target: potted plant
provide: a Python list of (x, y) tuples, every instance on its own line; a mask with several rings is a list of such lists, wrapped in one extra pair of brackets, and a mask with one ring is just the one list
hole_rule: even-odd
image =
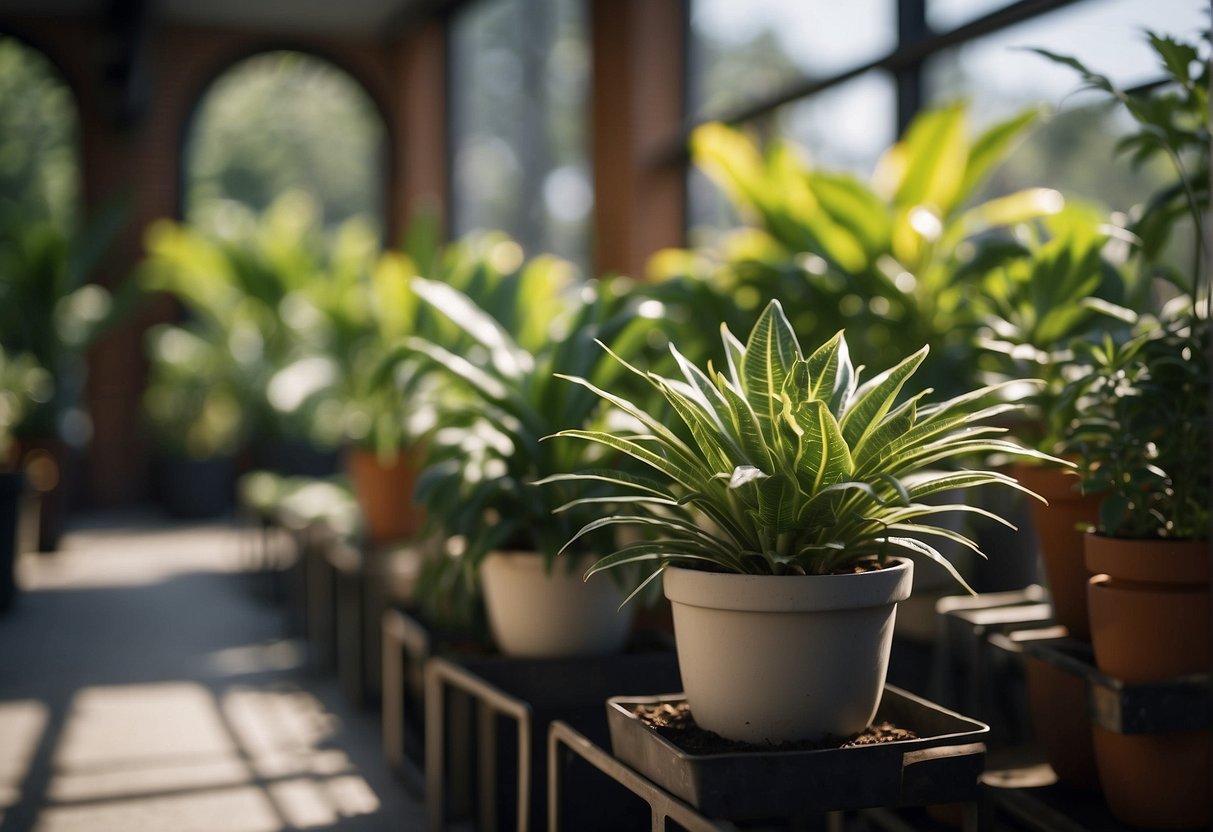
[(339, 368), (335, 384), (319, 395), (333, 401), (341, 415), (341, 433), (347, 445), (346, 468), (364, 516), (366, 536), (373, 544), (412, 538), (423, 528), (423, 513), (413, 497), (424, 454), (421, 442), (435, 416), (424, 405), (424, 387), (430, 383), (422, 358), (407, 351), (393, 353), (394, 345), (411, 336), (441, 343), (459, 353), (468, 342), (456, 327), (417, 298), (411, 281), (416, 274), (428, 274), (438, 281), (479, 294), (489, 293), (520, 266), (516, 243), (497, 233), (476, 234), (442, 248), (436, 244), (437, 229), (429, 216), (422, 216), (410, 229), (403, 249), (361, 254), (338, 238), (328, 280), (310, 289), (305, 296), (319, 313), (327, 331), (317, 340)]
[(30, 486), (40, 493), (39, 551), (54, 551), (63, 532), (75, 482), (73, 455), (81, 453), (89, 433), (88, 416), (81, 403), (86, 375), (86, 351), (97, 339), (131, 313), (139, 297), (136, 285), (127, 281), (113, 291), (94, 281), (95, 273), (125, 219), (127, 210), (121, 202), (110, 202), (78, 227), (69, 231), (46, 219), (31, 221), (24, 215), (11, 211), (0, 218), (0, 346), (10, 353), (29, 353), (50, 376), (50, 394), (30, 403), (21, 422), (13, 428), (22, 467), (26, 470)]
[[(1140, 315), (1130, 339), (1108, 338), (1084, 350), (1066, 393), (1080, 415), (1069, 427), (1069, 450), (1077, 455), (1084, 493), (1101, 494), (1097, 523), (1085, 539), (1091, 635), (1097, 669), (1125, 683), (1157, 682), (1189, 674), (1210, 672), (1210, 449), (1211, 345), (1208, 219), (1210, 166), (1208, 49), (1149, 33), (1148, 37), (1170, 82), (1155, 88), (1126, 92), (1072, 58), (1042, 53), (1081, 72), (1085, 86), (1106, 92), (1122, 103), (1141, 128), (1121, 142), (1136, 164), (1160, 156), (1173, 163), (1177, 180), (1149, 199), (1130, 226), (1139, 241), (1134, 253), (1163, 302), (1158, 313)], [(1129, 824), (1181, 828), (1206, 827), (1210, 820), (1210, 731), (1122, 734), (1094, 726), (1094, 746), (1100, 778), (1113, 813)], [(1192, 239), (1191, 266), (1179, 267), (1165, 255), (1168, 242), (1185, 226)]]
[(233, 204), (227, 210), (221, 234), (211, 236), (184, 224), (162, 219), (151, 225), (145, 237), (147, 256), (138, 273), (140, 284), (145, 290), (170, 293), (181, 305), (185, 316), (234, 359), (235, 380), (249, 425), (247, 451), (254, 467), (269, 468), (288, 475), (326, 476), (337, 468), (338, 419), (319, 407), (318, 392), (332, 385), (338, 372), (335, 362), (309, 341), (318, 318), (307, 299), (309, 288), (326, 283), (326, 241), (311, 202), (305, 195), (288, 191), (257, 216)]
[[(945, 394), (967, 389), (976, 376), (972, 335), (979, 321), (971, 313), (970, 300), (980, 292), (972, 269), (1019, 254), (1007, 229), (1016, 224), (1059, 211), (1064, 200), (1049, 188), (1030, 188), (982, 201), (977, 198), (984, 184), (1037, 119), (1039, 112), (1030, 108), (973, 136), (968, 132), (968, 106), (959, 102), (922, 111), (883, 155), (869, 181), (817, 166), (803, 149), (778, 139), (765, 148), (737, 129), (713, 122), (697, 128), (690, 141), (693, 160), (717, 185), (747, 223), (707, 249), (659, 252), (650, 268), (665, 283), (673, 313), (694, 319), (708, 311), (735, 331), (748, 331), (769, 299), (781, 298), (794, 330), (803, 338), (815, 332), (851, 331), (854, 361), (870, 366), (888, 366), (926, 343), (932, 350), (920, 372), (926, 383)], [(705, 281), (718, 289), (711, 294), (700, 289)], [(688, 303), (678, 303), (680, 294), (689, 293)]]
[[(1048, 454), (1064, 454), (1065, 432), (1077, 414), (1064, 394), (1067, 373), (1073, 376), (1073, 345), (1126, 326), (1128, 294), (1132, 291), (1119, 264), (1105, 254), (1115, 236), (1121, 248), (1130, 235), (1095, 208), (1072, 199), (1058, 213), (1019, 225), (1013, 251), (1007, 251), (980, 278), (981, 293), (973, 298), (981, 326), (976, 335), (981, 370), (992, 380), (1007, 381), (1030, 377), (1041, 381), (1034, 385), (1009, 384), (1007, 394), (1023, 402), (1025, 408), (1008, 424), (1018, 441)], [(1031, 502), (1031, 517), (1056, 620), (1075, 638), (1088, 640), (1086, 586), (1089, 576), (1083, 564), (1083, 529), (1094, 521), (1099, 497), (1080, 493), (1076, 470), (1025, 460), (1014, 465), (1012, 475), (1048, 502)]]
[(902, 390), (928, 354), (925, 347), (861, 385), (842, 332), (806, 357), (778, 301), (772, 300), (743, 344), (722, 326), (725, 366), (700, 369), (673, 351), (681, 371), (680, 379), (632, 370), (670, 405), (685, 429), (677, 431), (658, 416), (582, 377), (571, 378), (641, 422), (638, 430), (563, 430), (558, 435), (609, 448), (649, 467), (650, 477), (568, 474), (554, 480), (612, 482), (620, 511), (587, 524), (570, 539), (573, 544), (600, 528), (639, 526), (657, 537), (625, 545), (598, 561), (587, 574), (641, 562), (655, 566), (646, 582), (663, 575), (665, 592), (672, 602), (678, 654), (687, 698), (698, 725), (726, 737), (758, 744), (854, 734), (870, 724), (883, 690), (896, 607), (911, 591), (912, 563), (898, 554), (913, 551), (940, 562), (963, 585), (963, 579), (924, 535), (977, 548), (965, 535), (938, 525), (938, 516), (949, 512), (990, 513), (969, 504), (927, 505), (922, 500), (943, 491), (993, 485), (1020, 488), (1009, 475), (987, 470), (938, 471), (935, 465), (988, 452), (1043, 457), (997, 437), (1002, 429), (986, 423), (1016, 406), (984, 403), (993, 390), (976, 390), (937, 404), (925, 404), (926, 390), (899, 401)]
[(52, 393), (53, 383), (48, 373), (28, 354), (9, 356), (0, 347), (0, 614), (11, 607), (16, 591), (15, 573), (16, 557), (20, 550), (20, 527), (25, 490), (25, 476), (15, 455), (14, 430), (22, 421), (30, 407), (49, 398)]
[[(1014, 233), (1022, 226), (1061, 211), (1065, 199), (1055, 190), (1039, 187), (986, 197), (988, 180), (1037, 120), (1040, 110), (1031, 107), (978, 133), (970, 132), (967, 103), (955, 102), (922, 111), (881, 158), (868, 180), (817, 165), (804, 150), (779, 139), (763, 146), (737, 129), (718, 124), (704, 124), (692, 135), (691, 150), (696, 164), (716, 183), (745, 222), (711, 246), (690, 252), (670, 250), (653, 257), (650, 270), (660, 279), (657, 290), (674, 317), (694, 328), (704, 316), (727, 323), (733, 331), (748, 331), (768, 299), (780, 298), (795, 332), (803, 338), (847, 328), (854, 362), (868, 366), (888, 367), (924, 344), (932, 348), (917, 377), (942, 395), (952, 395), (980, 383), (975, 335), (982, 322), (975, 313), (992, 270), (1025, 254)], [(988, 564), (972, 558), (963, 548), (941, 543), (959, 570), (983, 589), (1015, 589), (1035, 580), (1036, 557), (998, 527), (973, 516), (953, 516), (949, 522), (1008, 555)], [(950, 590), (950, 576), (931, 562), (917, 562), (918, 605), (928, 620), (934, 611), (927, 590), (937, 596)], [(914, 615), (903, 619), (904, 631), (924, 630)], [(942, 494), (932, 498), (943, 503), (963, 496)], [(1018, 506), (993, 506), (1001, 514)], [(685, 354), (699, 361), (691, 343)]]
[[(582, 583), (578, 566), (585, 552), (575, 552), (558, 564), (555, 555), (571, 533), (595, 513), (594, 488), (574, 489), (568, 485), (537, 489), (535, 481), (589, 464), (612, 466), (605, 453), (565, 442), (543, 440), (564, 425), (599, 426), (611, 415), (593, 395), (555, 379), (553, 372), (575, 373), (609, 383), (621, 370), (594, 347), (594, 338), (614, 342), (626, 355), (641, 343), (648, 327), (636, 315), (636, 302), (618, 283), (579, 283), (569, 263), (541, 255), (507, 278), (480, 305), (450, 285), (422, 278), (413, 280), (417, 296), (469, 338), (472, 346), (457, 353), (440, 343), (415, 336), (405, 341), (404, 350), (431, 360), (447, 382), (433, 399), (436, 428), (426, 441), (426, 465), (416, 492), (431, 524), (453, 543), (447, 565), (458, 571), (464, 582), (482, 589), (492, 637), (504, 654), (522, 657), (558, 657), (609, 653), (619, 648), (629, 632), (629, 615), (617, 613), (624, 595), (609, 577)], [(567, 503), (566, 512), (552, 512)]]
[[(1143, 316), (1138, 336), (1120, 345), (1110, 340), (1092, 350), (1090, 372), (1075, 381), (1081, 415), (1073, 424), (1071, 449), (1077, 453), (1084, 491), (1100, 495), (1097, 524), (1085, 537), (1085, 564), (1092, 576), (1088, 586), (1090, 629), (1097, 669), (1126, 683), (1162, 682), (1187, 675), (1210, 673), (1210, 481), (1211, 366), (1209, 358), (1211, 327), (1206, 313), (1182, 315), (1169, 321)], [(1119, 818), (1132, 825), (1202, 828), (1209, 824), (1210, 738), (1209, 731), (1139, 735), (1118, 733), (1094, 727), (1095, 759), (1109, 805)]]
[(248, 423), (241, 401), (237, 363), (225, 344), (196, 322), (182, 326), (164, 324), (153, 327), (145, 336), (150, 370), (143, 398), (144, 412), (160, 456), (158, 496), (164, 508), (173, 516), (196, 519), (220, 516), (232, 508), (235, 485), (235, 456), (247, 437)]

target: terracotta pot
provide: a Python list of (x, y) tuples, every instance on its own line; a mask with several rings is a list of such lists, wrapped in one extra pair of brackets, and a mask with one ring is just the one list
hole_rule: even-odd
[(1076, 474), (1062, 468), (1020, 464), (1013, 467), (1012, 474), (1021, 484), (1045, 498), (1049, 505), (1028, 498), (1029, 505), (1056, 621), (1066, 627), (1070, 636), (1084, 641), (1090, 639), (1087, 603), (1087, 584), (1090, 574), (1084, 566), (1082, 526), (1093, 526), (1097, 518), (1100, 495), (1081, 495), (1076, 489), (1078, 481)]
[(29, 487), (37, 496), (39, 511), (37, 529), (37, 549), (41, 552), (52, 552), (58, 549), (76, 495), (75, 491), (79, 476), (75, 468), (72, 449), (63, 441), (54, 437), (39, 438), (23, 437), (16, 444), (16, 455)]
[(1059, 780), (1076, 788), (1094, 791), (1101, 788), (1094, 753), (1091, 723), (1088, 716), (1088, 694), (1086, 677), (1065, 670), (1031, 653), (1024, 654), (1029, 711), (1036, 739)]
[(698, 725), (728, 738), (757, 744), (850, 736), (869, 726), (883, 694), (897, 604), (910, 595), (914, 564), (899, 558), (896, 566), (864, 573), (818, 576), (781, 576), (724, 574), (669, 567), (664, 574), (665, 593), (672, 603), (678, 657), (686, 696)]
[(621, 648), (631, 629), (634, 604), (619, 609), (626, 596), (610, 575), (600, 574), (587, 581), (581, 577), (592, 560), (570, 563), (563, 557), (548, 571), (542, 556), (533, 552), (492, 552), (485, 558), (480, 574), (486, 612), (494, 641), (504, 654), (521, 658), (556, 658), (611, 654)]
[(407, 539), (416, 535), (421, 528), (423, 516), (421, 509), (413, 503), (413, 493), (420, 465), (415, 453), (399, 452), (390, 463), (385, 464), (374, 451), (352, 448), (346, 455), (346, 466), (365, 522), (367, 540), (373, 544)]
[(1210, 792), (1210, 731), (1173, 732), (1152, 734), (1120, 734), (1095, 726), (1093, 730), (1094, 745), (1100, 776), (1108, 806), (1116, 817), (1126, 824), (1153, 829), (1207, 829), (1210, 822), (1210, 804), (1213, 797)]
[(1092, 640), (1098, 670), (1126, 682), (1145, 682), (1210, 671), (1210, 551), (1208, 542), (1192, 541), (1127, 540), (1088, 534), (1086, 538), (1086, 566), (1095, 576), (1089, 581), (1088, 594)]
[[(1210, 672), (1210, 550), (1208, 542), (1123, 540), (1090, 534), (1086, 540), (1086, 565), (1095, 575), (1088, 584), (1092, 639), (1098, 669), (1111, 676), (1134, 684)], [(1120, 734), (1096, 727), (1093, 738), (1099, 772), (1111, 811), (1125, 823), (1156, 828), (1206, 828), (1210, 821), (1210, 731)]]

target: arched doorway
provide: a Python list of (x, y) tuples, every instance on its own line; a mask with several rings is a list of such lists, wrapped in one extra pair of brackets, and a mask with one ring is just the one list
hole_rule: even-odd
[(13, 214), (28, 222), (50, 222), (65, 229), (75, 220), (79, 197), (78, 129), (76, 107), (71, 91), (51, 62), (35, 49), (12, 37), (0, 35), (0, 157), (0, 221), (8, 221)]
[(326, 225), (334, 225), (355, 216), (364, 216), (380, 230), (384, 224), (386, 127), (376, 105), (358, 81), (327, 60), (296, 51), (275, 51), (256, 54), (229, 67), (210, 84), (199, 101), (186, 133), (183, 157), (183, 214), (186, 221), (202, 229), (214, 228), (226, 206), (237, 204), (259, 213), (286, 190), (304, 191), (316, 202)]

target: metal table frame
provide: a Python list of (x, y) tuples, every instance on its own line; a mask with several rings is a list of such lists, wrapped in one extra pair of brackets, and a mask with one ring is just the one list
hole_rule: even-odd
[[(548, 743), (548, 832), (561, 832), (562, 795), (565, 771), (573, 756), (577, 756), (636, 795), (649, 806), (652, 832), (666, 832), (668, 822), (672, 821), (688, 832), (736, 832), (739, 828), (730, 821), (707, 818), (694, 808), (651, 781), (594, 743), (564, 721), (556, 720), (549, 726)], [(905, 832), (911, 828), (907, 822), (887, 808), (856, 809), (856, 814), (875, 827), (893, 832)], [(962, 821), (964, 831), (973, 832), (981, 828), (978, 802), (964, 804)], [(843, 832), (847, 812), (832, 811), (824, 813), (829, 832)]]
[[(425, 789), (427, 812), (431, 832), (443, 832), (446, 828), (446, 707), (448, 690), (460, 692), (475, 700), (478, 770), (476, 808), (478, 828), (482, 832), (496, 832), (495, 808), (497, 779), (496, 756), (498, 730), (497, 716), (512, 718), (517, 724), (517, 831), (522, 832), (529, 830), (532, 765), (531, 741), (533, 718), (531, 707), (524, 701), (503, 691), (461, 666), (440, 657), (432, 657), (425, 663)], [(452, 782), (460, 785), (467, 772), (457, 772)]]

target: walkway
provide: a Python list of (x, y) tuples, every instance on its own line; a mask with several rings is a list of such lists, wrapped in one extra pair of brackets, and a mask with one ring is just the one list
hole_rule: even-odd
[(177, 527), (143, 516), (99, 518), (68, 535), (59, 554), (25, 557), (19, 574), (25, 590), (11, 614), (0, 618), (0, 832), (275, 832), (298, 829), (370, 832), (423, 829), (424, 809), (403, 790), (381, 761), (377, 714), (353, 710), (339, 695), (334, 679), (311, 676), (302, 667), (302, 644), (285, 637), (283, 612), (256, 595), (254, 580), (240, 571), (238, 531), (223, 525)]

